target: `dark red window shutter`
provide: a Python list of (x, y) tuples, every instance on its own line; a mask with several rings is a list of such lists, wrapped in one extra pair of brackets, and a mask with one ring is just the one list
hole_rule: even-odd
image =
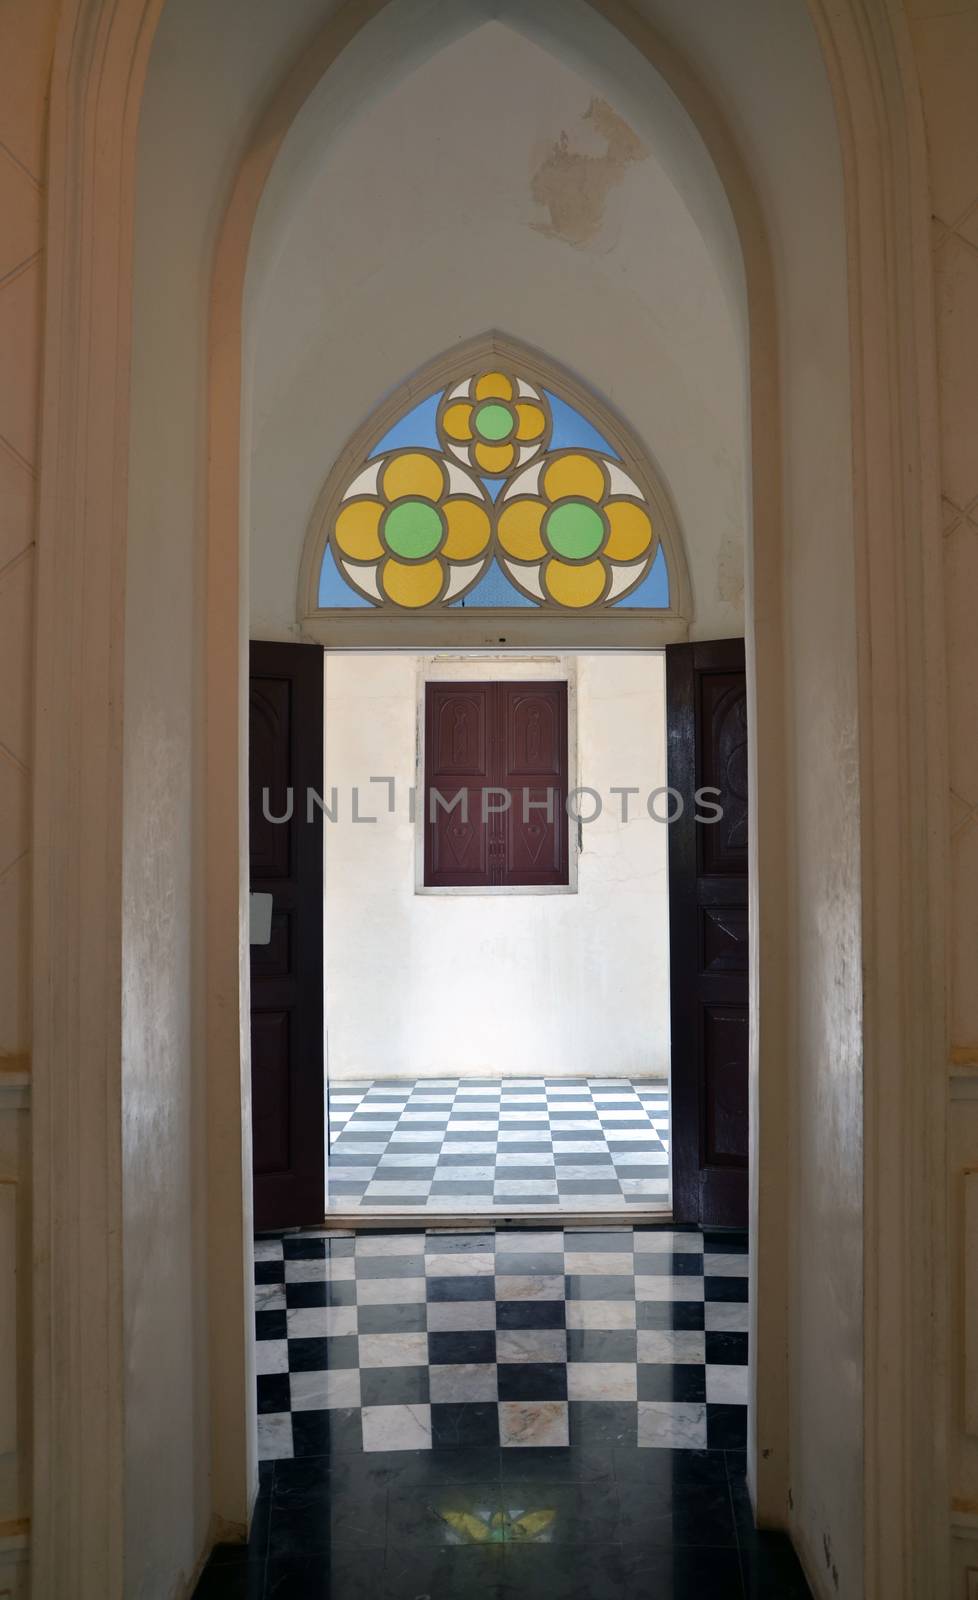
[[(425, 885), (433, 887), (530, 886), (568, 883), (567, 770), (567, 685), (562, 682), (501, 683), (433, 683), (426, 686), (425, 724), (424, 849)], [(507, 810), (499, 793), (487, 795), (490, 790), (502, 791), (511, 797)]]
[(488, 825), (483, 819), (483, 790), (492, 783), (493, 685), (484, 683), (434, 683), (426, 685), (424, 817), (425, 839), (425, 884), (434, 887), (488, 886), (492, 880)]
[(500, 786), (512, 795), (511, 807), (497, 819), (503, 844), (501, 882), (513, 886), (559, 885), (568, 883), (567, 752), (567, 685), (563, 682), (498, 683)]

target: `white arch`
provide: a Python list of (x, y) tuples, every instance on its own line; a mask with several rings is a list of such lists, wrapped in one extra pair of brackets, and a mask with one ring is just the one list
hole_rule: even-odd
[[(136, 1446), (126, 1421), (125, 1243), (127, 1165), (145, 1148), (124, 1129), (120, 995), (156, 952), (152, 925), (142, 952), (122, 941), (123, 690), (134, 714), (155, 677), (132, 682), (121, 654), (124, 558), (147, 534), (128, 514), (125, 493), (130, 424), (129, 268), (138, 109), (160, 4), (77, 0), (65, 8), (53, 78), (45, 394), (40, 524), (35, 919), (35, 1583), (42, 1594), (85, 1600), (122, 1594), (126, 1475)], [(944, 1317), (943, 1257), (929, 1218), (943, 1151), (933, 1066), (942, 1041), (942, 862), (933, 821), (942, 813), (940, 627), (929, 572), (934, 422), (920, 117), (901, 24), (879, 0), (823, 7), (812, 4), (839, 110), (849, 240), (854, 369), (852, 430), (842, 426), (834, 450), (855, 455), (853, 604), (858, 638), (863, 916), (861, 960), (867, 970), (864, 1229), (866, 1384), (864, 1576), (844, 1572), (848, 1593), (924, 1600), (944, 1594), (945, 1513), (941, 1370), (932, 1360), (932, 1306)], [(245, 1157), (226, 1108), (240, 1101), (237, 947), (238, 845), (238, 638), (239, 416), (227, 399), (239, 393), (241, 288), (254, 209), (283, 129), (323, 72), (323, 59), (383, 7), (353, 0), (303, 56), (247, 149), (218, 249), (211, 337), (212, 374), (224, 401), (211, 415), (208, 658), (211, 755), (207, 868), (210, 1146), (212, 1505), (218, 1516), (239, 1518), (246, 1496), (242, 1303)], [(773, 135), (788, 143), (805, 128), (804, 108), (776, 85), (734, 84), (717, 52), (744, 66), (712, 8), (656, 7), (668, 44), (618, 0), (601, 8), (656, 65), (694, 116), (734, 205), (748, 270), (756, 470), (753, 605), (756, 660), (780, 660), (779, 453), (774, 284), (758, 202), (729, 129), (736, 126), (791, 282), (794, 212), (753, 137), (762, 100)], [(778, 975), (785, 926), (798, 958), (799, 911), (765, 875), (759, 888), (761, 935), (754, 957), (763, 1008)], [(786, 1187), (777, 1159), (754, 1173), (758, 1221), (754, 1268), (782, 1282)], [(819, 1357), (791, 1326), (796, 1441), (804, 1456), (818, 1392), (805, 1384)], [(779, 686), (755, 675), (756, 748), (779, 752), (783, 725)], [(767, 1293), (763, 1308), (768, 1394), (777, 1393), (786, 1318)], [(760, 1077), (754, 1116), (784, 1126), (783, 1052)], [(757, 1492), (769, 1504), (784, 1485), (783, 1439), (772, 1416), (777, 1482), (759, 1462)], [(782, 849), (777, 804), (754, 818), (768, 859)], [(683, 51), (716, 86), (712, 102), (684, 62)], [(809, 1466), (794, 1483), (812, 1519), (829, 1509), (807, 1505)], [(783, 358), (790, 383), (804, 355), (788, 340)], [(241, 144), (239, 126), (226, 130), (226, 150)], [(846, 1308), (829, 1303), (827, 1332)], [(788, 578), (805, 585), (794, 551)]]

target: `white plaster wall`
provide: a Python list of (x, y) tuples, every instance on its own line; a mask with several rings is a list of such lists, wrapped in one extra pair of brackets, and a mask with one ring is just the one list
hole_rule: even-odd
[[(665, 784), (664, 656), (607, 654), (525, 659), (433, 658), (404, 654), (326, 656), (326, 787), (338, 787), (339, 820), (325, 828), (327, 1023), (331, 1080), (377, 1075), (667, 1076), (669, 1067), (667, 827), (648, 817), (645, 796)], [(425, 679), (567, 679), (578, 754), (570, 786), (590, 785), (605, 801), (597, 821), (583, 825), (576, 894), (436, 895), (415, 893), (417, 828), (408, 819), (408, 790), (415, 781), (418, 719)], [(611, 785), (639, 787), (642, 796), (628, 800), (630, 821), (621, 822), (621, 798), (610, 794)], [(360, 814), (379, 818), (372, 826), (351, 822), (350, 789), (360, 786)], [(395, 777), (395, 811), (388, 812), (385, 788), (368, 784), (379, 773)], [(590, 816), (592, 802), (582, 796), (581, 811)]]
[[(166, 4), (150, 61), (140, 123), (134, 274), (132, 420), (126, 595), (125, 816), (123, 871), (123, 1154), (126, 1484), (125, 1507), (125, 1594), (145, 1600), (186, 1593), (217, 1513), (233, 1526), (248, 1518), (248, 1490), (242, 1466), (232, 1482), (215, 1474), (212, 1436), (242, 1440), (255, 1419), (226, 1379), (251, 1345), (240, 1211), (223, 1253), (207, 1258), (207, 1161), (215, 1177), (222, 1153), (207, 1147), (207, 1074), (202, 1032), (204, 849), (203, 829), (204, 661), (202, 634), (205, 551), (198, 524), (203, 493), (206, 317), (214, 241), (231, 179), (248, 139), (255, 113), (329, 7), (328, 0), (297, 0), (285, 27), (267, 4), (182, 4)], [(208, 1322), (216, 1306), (237, 1303), (242, 1314), (226, 1328), (223, 1357), (209, 1363)]]
[(349, 436), (387, 393), (440, 351), (493, 327), (520, 338), (574, 371), (630, 422), (662, 473), (687, 536), (696, 638), (743, 634), (743, 552), (747, 518), (746, 417), (742, 330), (724, 278), (654, 141), (646, 108), (608, 92), (619, 124), (609, 144), (601, 111), (589, 110), (606, 87), (497, 21), (457, 39), (358, 111), (311, 163), (301, 200), (281, 216), (283, 228), (253, 307), (253, 452), (250, 477), (252, 629), (256, 637), (288, 637), (295, 627), (298, 564), (316, 497)]

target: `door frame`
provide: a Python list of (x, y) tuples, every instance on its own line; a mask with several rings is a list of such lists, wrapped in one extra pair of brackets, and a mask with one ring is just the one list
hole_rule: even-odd
[[(139, 105), (161, 0), (66, 0), (59, 21), (51, 88), (43, 405), (38, 557), (33, 906), (34, 1584), (53, 1600), (115, 1600), (122, 1595), (126, 1472), (120, 1037), (123, 639), (130, 416), (132, 233)], [(870, 1600), (936, 1600), (947, 1591), (947, 1444), (931, 1419), (946, 1412), (947, 1263), (945, 1242), (947, 1045), (945, 1008), (946, 790), (936, 379), (924, 123), (905, 16), (880, 2), (808, 0), (839, 116), (839, 147), (849, 228), (856, 573), (865, 964), (865, 1591)], [(208, 712), (218, 736), (207, 781), (208, 1204), (211, 1504), (225, 1524), (246, 1521), (256, 1475), (246, 1422), (249, 1186), (241, 1126), (238, 856), (241, 783), (237, 729), (243, 679), (240, 580), (241, 305), (251, 223), (281, 140), (315, 80), (379, 5), (354, 0), (329, 25), (270, 105), (243, 160), (218, 242), (210, 321), (210, 486), (205, 516)], [(616, 0), (593, 0), (665, 77), (696, 120), (732, 200), (746, 260), (751, 319), (755, 563), (749, 661), (755, 741), (753, 788), (768, 808), (757, 829), (760, 877), (751, 894), (761, 913), (751, 961), (763, 1032), (755, 1056), (752, 1293), (765, 1307), (754, 1347), (765, 1373), (764, 1426), (778, 1447), (750, 1465), (756, 1507), (780, 1524), (785, 1514), (787, 1323), (787, 1169), (765, 1126), (784, 1123), (784, 931), (782, 769), (786, 738), (781, 697), (781, 453), (777, 303), (765, 216), (726, 120), (679, 52)]]
[[(324, 662), (329, 655), (405, 655), (422, 657), (417, 681), (415, 782), (417, 794), (423, 794), (424, 770), (425, 689), (428, 683), (440, 681), (428, 675), (435, 659), (463, 678), (466, 659), (493, 662), (545, 661), (549, 671), (550, 653), (554, 652), (554, 674), (559, 678), (564, 674), (564, 658), (590, 654), (661, 656), (665, 664), (667, 645), (658, 643), (644, 647), (631, 643), (598, 646), (575, 642), (576, 619), (570, 614), (550, 618), (556, 639), (535, 653), (525, 644), (442, 648), (423, 644), (391, 645), (389, 630), (378, 621), (376, 645), (372, 643), (368, 618), (356, 644), (321, 644)], [(670, 1206), (656, 1209), (613, 1206), (580, 1212), (546, 1209), (509, 1215), (492, 1210), (436, 1213), (372, 1207), (368, 1218), (358, 1211), (325, 1213), (324, 1222), (330, 1229), (367, 1231), (388, 1226), (403, 1228), (434, 1225), (459, 1231), (485, 1231), (488, 1226), (537, 1227), (548, 1217), (559, 1217), (562, 1227), (594, 1226), (627, 1220), (634, 1227), (672, 1222), (672, 1071), (667, 1079), (670, 1101)], [(486, 895), (564, 895), (577, 892), (579, 851), (569, 828), (569, 883), (558, 887), (507, 889), (418, 889), (418, 872), (423, 870), (423, 828), (415, 827), (415, 892), (428, 896)], [(568, 775), (579, 779), (577, 724), (578, 695), (576, 671), (566, 668), (568, 727)], [(327, 1051), (324, 1058), (324, 1093), (328, 1132), (328, 1098), (329, 1072)], [(663, 688), (666, 717), (668, 713), (668, 684), (664, 677)], [(326, 1163), (328, 1185), (330, 1150), (327, 1142)], [(323, 1013), (328, 1020), (328, 999)]]

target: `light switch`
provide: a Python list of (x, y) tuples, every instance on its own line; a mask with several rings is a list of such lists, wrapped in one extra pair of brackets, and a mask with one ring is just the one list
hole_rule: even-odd
[(268, 946), (271, 939), (271, 927), (273, 896), (269, 893), (250, 893), (250, 945)]

